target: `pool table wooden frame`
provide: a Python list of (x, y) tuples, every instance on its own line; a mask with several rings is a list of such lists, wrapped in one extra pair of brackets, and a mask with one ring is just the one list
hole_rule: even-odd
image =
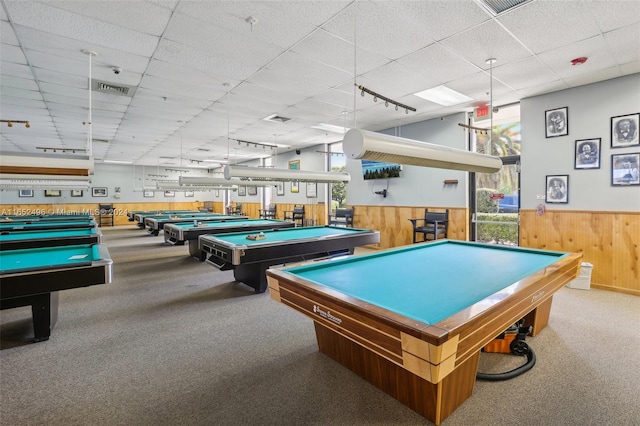
[(99, 259), (75, 265), (61, 265), (24, 271), (0, 273), (0, 310), (8, 309), (25, 306), (31, 306), (33, 321), (35, 342), (44, 341), (49, 339), (51, 331), (57, 320), (58, 306), (58, 291), (108, 283), (112, 282), (112, 262), (106, 245), (98, 244)]
[(438, 425), (471, 395), (473, 391), (481, 349), (518, 320), (525, 318), (525, 324), (532, 326), (534, 335), (547, 325), (554, 293), (579, 274), (582, 254), (569, 254), (542, 270), (509, 285), (509, 295), (497, 300), (490, 297), (432, 325), (414, 320), (304, 279), (285, 270), (272, 268), (266, 272), (272, 298), (310, 317), (314, 323), (319, 350)]
[(212, 235), (224, 233), (261, 231), (272, 229), (292, 228), (296, 226), (294, 222), (280, 220), (258, 219), (236, 220), (231, 221), (223, 220), (203, 220), (202, 223), (224, 223), (224, 226), (197, 226), (183, 227), (175, 223), (169, 223), (165, 225), (163, 229), (165, 242), (174, 245), (184, 245), (185, 241), (189, 241), (189, 255), (202, 261), (206, 261), (206, 253), (200, 250), (198, 239), (200, 235)]
[[(0, 251), (8, 250), (25, 249), (41, 247), (51, 247), (71, 245), (98, 244), (103, 243), (103, 236), (99, 227), (92, 227), (87, 229), (94, 232), (90, 234), (84, 234), (79, 232), (86, 230), (81, 228), (44, 230), (46, 231), (34, 230), (38, 235), (31, 238), (21, 238), (11, 239), (10, 235), (22, 236), (27, 235), (27, 232), (3, 232), (0, 238)], [(56, 235), (57, 231), (66, 232), (70, 235)], [(77, 235), (72, 231), (78, 231)]]

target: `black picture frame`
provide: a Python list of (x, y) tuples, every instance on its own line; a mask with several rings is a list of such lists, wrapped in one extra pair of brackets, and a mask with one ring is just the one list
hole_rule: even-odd
[(252, 196), (258, 195), (257, 194), (257, 187), (255, 186), (248, 186), (247, 189), (247, 195)]
[(611, 186), (633, 186), (640, 185), (640, 152), (634, 152), (636, 153), (615, 154), (611, 155)]
[(164, 190), (164, 197), (166, 198), (175, 197), (175, 191), (170, 190), (166, 190), (165, 192)]
[(82, 197), (83, 195), (83, 190), (71, 190), (71, 197)]
[(566, 136), (569, 134), (568, 107), (562, 107), (545, 111), (545, 134), (546, 138)]
[(313, 182), (307, 182), (306, 185), (306, 197), (309, 198), (316, 198), (317, 196), (317, 183)]
[(278, 182), (276, 188), (276, 195), (279, 196), (284, 196), (285, 192), (284, 186), (284, 182)]
[(61, 195), (61, 190), (54, 190), (50, 189), (44, 191), (44, 195), (47, 197), (60, 197)]
[(143, 197), (148, 198), (153, 198), (154, 196), (154, 191), (149, 190), (145, 190), (144, 192), (143, 190)]
[(240, 196), (245, 196), (246, 194), (246, 187), (244, 186), (239, 186), (237, 191), (237, 195)]
[(547, 175), (545, 185), (546, 190), (545, 193), (545, 203), (568, 204), (569, 182), (569, 175)]
[(19, 198), (20, 197), (34, 197), (34, 191), (31, 189), (22, 189), (18, 191)]
[(611, 117), (611, 128), (611, 148), (622, 148), (640, 146), (640, 137), (639, 133), (640, 123), (640, 113), (623, 115)]
[(601, 151), (601, 138), (593, 138), (591, 139), (581, 139), (575, 141), (574, 162), (574, 169), (600, 169)]
[(108, 195), (108, 189), (105, 187), (93, 187), (92, 190), (92, 196), (95, 197), (107, 197)]

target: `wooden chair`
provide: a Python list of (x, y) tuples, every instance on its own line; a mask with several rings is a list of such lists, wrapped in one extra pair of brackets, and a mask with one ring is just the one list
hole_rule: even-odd
[(265, 209), (260, 209), (259, 211), (261, 220), (262, 219), (276, 219), (276, 206), (274, 205), (270, 205)]
[(234, 207), (232, 209), (230, 213), (230, 214), (235, 215), (244, 215), (243, 210), (243, 204), (241, 203), (236, 203)]
[(447, 208), (444, 212), (430, 212), (426, 208), (424, 219), (408, 219), (411, 221), (413, 228), (413, 243), (417, 243), (417, 235), (422, 233), (423, 239), (422, 241), (435, 240), (442, 238), (447, 238), (448, 222), (448, 216), (449, 212)]
[(336, 226), (353, 227), (354, 208), (336, 208), (334, 215), (330, 215), (329, 225)]
[(304, 206), (294, 206), (293, 210), (284, 212), (284, 220), (289, 220), (294, 222), (296, 227), (303, 226), (304, 222)]

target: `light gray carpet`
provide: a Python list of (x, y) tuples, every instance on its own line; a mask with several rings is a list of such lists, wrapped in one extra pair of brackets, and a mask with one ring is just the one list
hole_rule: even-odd
[[(233, 272), (223, 272), (189, 257), (187, 247), (164, 246), (162, 236), (153, 237), (133, 227), (102, 229), (114, 263), (114, 283), (60, 292), (60, 317), (49, 341), (33, 344), (30, 308), (1, 310), (0, 391), (0, 425), (422, 425), (431, 423), (317, 351), (312, 322), (302, 315), (233, 280)], [(477, 382), (473, 395), (442, 424), (453, 425), (640, 425), (640, 297), (595, 290), (586, 291), (564, 288), (555, 297), (549, 326), (538, 337), (526, 339), (537, 354), (537, 366), (522, 376), (503, 382)], [(523, 362), (523, 358), (508, 355), (482, 354), (480, 370), (486, 372), (505, 371)]]

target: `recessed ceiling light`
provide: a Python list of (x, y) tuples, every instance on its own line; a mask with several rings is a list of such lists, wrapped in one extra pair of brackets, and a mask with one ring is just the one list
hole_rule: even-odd
[(441, 85), (436, 87), (416, 93), (414, 95), (435, 103), (445, 106), (450, 106), (472, 101), (473, 99), (461, 93), (455, 91), (443, 85)]
[(311, 126), (312, 128), (317, 129), (328, 131), (341, 134), (345, 134), (349, 129), (342, 126), (331, 125), (331, 124), (320, 123), (320, 124), (313, 126)]

